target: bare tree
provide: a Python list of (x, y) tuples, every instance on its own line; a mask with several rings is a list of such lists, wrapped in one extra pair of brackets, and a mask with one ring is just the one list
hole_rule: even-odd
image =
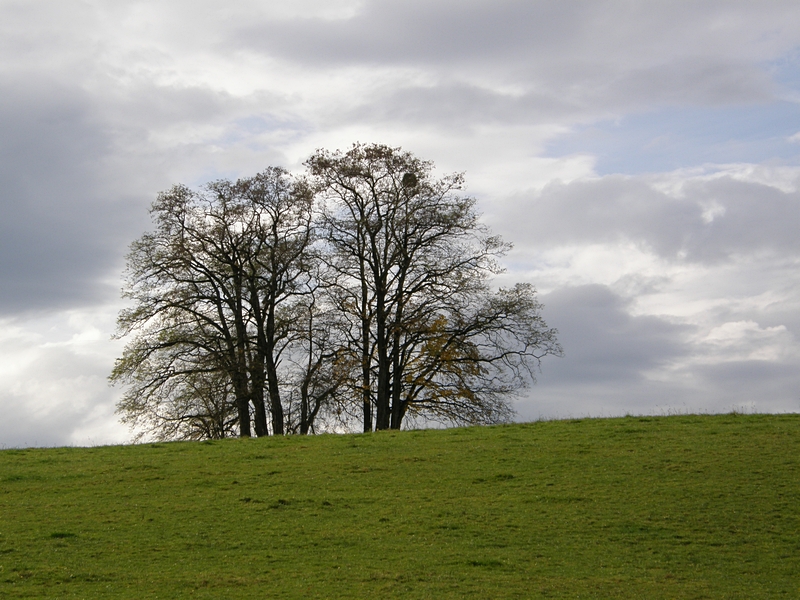
[(280, 393), (281, 383), (278, 368), (282, 353), (290, 340), (296, 313), (291, 306), (299, 297), (311, 293), (309, 248), (312, 242), (312, 193), (302, 180), (291, 185), (285, 171), (278, 169), (271, 169), (252, 178), (238, 181), (236, 191), (241, 200), (252, 210), (256, 219), (257, 248), (248, 258), (248, 275), (249, 307), (255, 323), (256, 341), (256, 358), (251, 376), (256, 382), (263, 372), (266, 376), (273, 433), (284, 434), (285, 417)]
[(217, 180), (196, 193), (181, 185), (159, 195), (151, 210), (157, 228), (133, 243), (129, 254), (124, 295), (135, 303), (132, 308), (120, 312), (117, 335), (131, 337), (111, 376), (111, 382), (132, 383), (118, 408), (128, 422), (150, 422), (155, 431), (163, 431), (164, 413), (154, 409), (159, 403), (176, 405), (178, 396), (210, 377), (222, 378), (236, 408), (238, 433), (245, 438), (251, 436), (251, 410), (257, 436), (270, 433), (264, 396), (267, 387), (272, 430), (280, 435), (285, 430), (277, 366), (290, 334), (289, 305), (305, 286), (304, 252), (311, 242), (311, 194), (303, 182), (292, 181), (283, 169), (270, 168), (254, 177), (233, 182)]
[(492, 423), (511, 418), (510, 398), (535, 380), (535, 372), (543, 355), (562, 353), (554, 330), (546, 326), (533, 287), (524, 284), (493, 291), (490, 279), (501, 271), (497, 261), (510, 247), (481, 224), (473, 199), (462, 194), (463, 175), (433, 176), (433, 165), (395, 147), (356, 144), (347, 153), (318, 150), (307, 162), (310, 180), (291, 178), (284, 169), (270, 168), (251, 178), (215, 181), (195, 192), (181, 185), (159, 195), (151, 210), (156, 228), (131, 244), (124, 293), (133, 305), (119, 314), (117, 334), (129, 340), (111, 375), (111, 381), (129, 385), (117, 408), (125, 421), (162, 438), (222, 437), (237, 432), (241, 436), (315, 432), (319, 426), (349, 426), (358, 417), (362, 430), (401, 428), (405, 418), (436, 419), (454, 423)]
[(459, 422), (493, 422), (507, 418), (510, 412), (507, 397), (534, 380), (534, 370), (543, 354), (560, 354), (555, 330), (549, 329), (541, 318), (533, 289), (523, 286), (493, 294), (488, 285), (489, 278), (500, 271), (496, 261), (509, 247), (480, 223), (473, 199), (459, 194), (464, 178), (458, 174), (434, 179), (431, 164), (395, 147), (355, 144), (347, 153), (319, 150), (306, 163), (326, 204), (323, 219), (328, 248), (327, 263), (336, 276), (332, 283), (337, 289), (341, 307), (352, 320), (351, 352), (358, 355), (361, 371), (359, 379), (365, 431), (371, 427), (371, 412), (375, 408), (375, 429), (399, 428), (409, 410)]

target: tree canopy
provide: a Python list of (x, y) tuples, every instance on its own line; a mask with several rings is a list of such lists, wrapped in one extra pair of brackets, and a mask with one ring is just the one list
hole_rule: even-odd
[(509, 289), (492, 289), (492, 277), (501, 271), (498, 261), (510, 247), (481, 223), (473, 198), (463, 195), (463, 174), (435, 177), (432, 164), (396, 147), (356, 144), (346, 152), (319, 150), (306, 161), (307, 172), (298, 178), (274, 166), (251, 178), (215, 181), (196, 191), (178, 185), (160, 195), (151, 208), (155, 229), (133, 243), (128, 256), (124, 294), (133, 305), (119, 314), (118, 335), (129, 340), (109, 379), (128, 385), (117, 412), (141, 433), (165, 439), (307, 433), (323, 428), (399, 429), (410, 418), (463, 424), (501, 422), (511, 418), (513, 396), (535, 381), (535, 372), (543, 355), (562, 353), (554, 331), (545, 324), (533, 286), (521, 283)]

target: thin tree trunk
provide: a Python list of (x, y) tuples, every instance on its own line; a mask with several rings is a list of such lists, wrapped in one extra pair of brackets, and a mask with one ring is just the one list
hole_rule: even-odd
[(366, 433), (371, 432), (373, 427), (372, 418), (371, 387), (370, 354), (370, 322), (368, 316), (368, 290), (365, 279), (362, 276), (362, 304), (361, 308), (362, 328), (362, 343), (361, 356), (362, 380), (363, 431)]
[(360, 310), (361, 324), (361, 358), (362, 384), (361, 388), (363, 416), (363, 432), (367, 433), (373, 430), (373, 420), (371, 394), (371, 351), (370, 333), (371, 322), (369, 308), (369, 289), (366, 276), (366, 268), (364, 252), (365, 247), (364, 243), (363, 230), (359, 230), (358, 236), (359, 244), (359, 271), (361, 287), (361, 306)]
[(258, 294), (257, 280), (253, 274), (248, 279), (250, 290), (250, 309), (254, 318), (257, 330), (256, 337), (256, 344), (251, 372), (252, 401), (254, 408), (254, 415), (256, 435), (260, 437), (269, 435), (265, 403), (265, 358), (266, 342), (264, 332), (264, 318)]
[(307, 435), (309, 430), (308, 413), (308, 392), (307, 385), (304, 383), (301, 389), (301, 406), (300, 429), (300, 435)]
[(401, 394), (402, 395), (403, 374), (401, 366), (401, 340), (403, 332), (404, 306), (404, 297), (403, 299), (405, 277), (403, 272), (399, 276), (396, 300), (395, 318), (392, 330), (392, 375), (391, 394), (392, 398), (391, 411), (391, 421), (390, 428), (400, 430), (404, 412), (402, 409)]
[(376, 309), (376, 346), (378, 365), (378, 376), (376, 400), (376, 430), (390, 429), (390, 375), (389, 360), (386, 335), (386, 321), (384, 313), (385, 309), (383, 299), (379, 295)]

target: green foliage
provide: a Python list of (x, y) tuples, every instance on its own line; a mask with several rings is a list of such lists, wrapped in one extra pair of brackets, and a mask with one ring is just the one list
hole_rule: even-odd
[(112, 447), (9, 450), (0, 452), (0, 598), (797, 598), (800, 588), (800, 415), (726, 415), (560, 421), (491, 427), (346, 435), (294, 436)]

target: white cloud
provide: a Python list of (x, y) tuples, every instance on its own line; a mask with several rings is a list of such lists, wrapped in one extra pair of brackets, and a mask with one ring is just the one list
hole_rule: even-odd
[(711, 347), (708, 358), (713, 363), (738, 361), (779, 361), (790, 355), (792, 359), (798, 356), (798, 345), (784, 325), (762, 328), (758, 323), (748, 320), (727, 322), (714, 328), (704, 336), (700, 343)]
[(0, 448), (34, 445), (93, 445), (122, 442), (130, 438), (126, 428), (120, 425), (113, 412), (118, 391), (110, 388), (106, 378), (122, 345), (109, 339), (109, 330), (112, 326), (116, 306), (75, 310), (27, 319), (6, 319), (0, 322), (0, 411), (5, 416), (0, 423)]

